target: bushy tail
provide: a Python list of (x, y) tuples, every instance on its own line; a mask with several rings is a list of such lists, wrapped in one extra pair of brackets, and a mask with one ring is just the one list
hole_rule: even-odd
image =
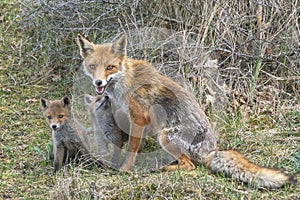
[(206, 167), (210, 168), (214, 172), (221, 173), (234, 178), (240, 181), (245, 182), (258, 187), (277, 188), (281, 187), (286, 184), (291, 183), (296, 183), (292, 176), (286, 174), (279, 170), (264, 167), (260, 167), (252, 163), (245, 159), (243, 155), (236, 151), (230, 150), (226, 151), (213, 151), (209, 153), (205, 160)]

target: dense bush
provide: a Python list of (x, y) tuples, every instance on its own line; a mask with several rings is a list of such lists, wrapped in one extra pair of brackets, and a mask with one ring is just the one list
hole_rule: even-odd
[(50, 71), (49, 77), (53, 79), (56, 75), (80, 66), (80, 59), (78, 49), (75, 41), (78, 33), (83, 33), (92, 41), (99, 43), (112, 40), (124, 32), (129, 36), (129, 55), (138, 58), (146, 58), (156, 65), (162, 72), (174, 78), (184, 78), (199, 99), (204, 108), (219, 108), (231, 102), (230, 112), (234, 112), (244, 105), (258, 105), (255, 109), (243, 108), (244, 112), (264, 112), (263, 100), (272, 105), (278, 103), (279, 99), (299, 100), (300, 77), (300, 59), (299, 54), (300, 46), (299, 19), (300, 13), (298, 1), (294, 0), (287, 1), (281, 0), (259, 1), (228, 1), (224, 0), (206, 1), (193, 0), (189, 1), (178, 0), (162, 1), (138, 0), (109, 1), (94, 1), (90, 0), (82, 1), (65, 1), (59, 0), (49, 1), (42, 0), (38, 1), (24, 1), (23, 6), (21, 28), (31, 33), (31, 41), (35, 46), (32, 51), (34, 57), (38, 60), (34, 65), (42, 63), (42, 67)]

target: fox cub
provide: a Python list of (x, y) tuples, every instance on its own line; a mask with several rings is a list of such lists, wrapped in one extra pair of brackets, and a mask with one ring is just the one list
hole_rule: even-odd
[(111, 102), (108, 96), (106, 95), (94, 96), (96, 97), (85, 94), (84, 99), (86, 104), (93, 123), (94, 129), (94, 135), (100, 156), (104, 157), (109, 154), (108, 144), (113, 144), (113, 153), (111, 161), (112, 165), (116, 165), (113, 167), (117, 167), (119, 164), (121, 152), (122, 147), (124, 146), (124, 142), (128, 142), (128, 135), (121, 130), (116, 124), (115, 120), (114, 120), (111, 108)]
[(161, 147), (172, 156), (178, 160), (178, 165), (163, 166), (162, 170), (170, 170), (183, 169), (190, 170), (195, 169), (195, 164), (201, 162), (205, 162), (206, 166), (213, 171), (222, 173), (241, 181), (256, 185), (260, 187), (268, 187), (273, 188), (282, 186), (285, 184), (294, 182), (293, 177), (287, 175), (279, 170), (260, 167), (248, 161), (239, 152), (230, 150), (219, 151), (217, 145), (217, 135), (212, 129), (208, 119), (205, 114), (201, 109), (197, 101), (191, 93), (182, 87), (176, 82), (161, 74), (150, 64), (147, 61), (128, 58), (126, 55), (127, 39), (125, 34), (112, 43), (100, 44), (94, 44), (82, 36), (78, 35), (77, 41), (83, 61), (83, 66), (86, 74), (91, 77), (97, 93), (100, 95), (106, 93), (109, 97), (112, 103), (113, 117), (118, 118), (119, 113), (125, 113), (129, 118), (129, 139), (127, 147), (127, 155), (120, 169), (125, 172), (129, 170), (134, 166), (137, 155), (145, 131), (148, 127), (153, 135), (155, 135)]
[[(72, 159), (78, 156), (82, 156), (89, 162), (94, 160), (90, 154), (89, 147), (88, 135), (84, 128), (79, 122), (72, 118), (71, 110), (70, 101), (68, 97), (64, 97), (60, 100), (48, 101), (47, 99), (41, 98), (40, 103), (43, 111), (43, 115), (52, 131), (53, 146), (54, 166), (54, 172), (58, 171), (63, 165), (68, 163)], [(98, 165), (100, 162), (98, 160)]]

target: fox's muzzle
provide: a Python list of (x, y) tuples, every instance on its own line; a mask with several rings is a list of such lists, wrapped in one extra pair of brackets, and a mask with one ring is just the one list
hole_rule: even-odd
[(60, 128), (59, 124), (53, 123), (51, 125), (50, 123), (50, 128), (54, 130), (56, 130)]
[(111, 76), (107, 79), (109, 80), (105, 80), (103, 81), (99, 79), (98, 79), (94, 81), (94, 85), (96, 86), (96, 92), (98, 95), (102, 95), (105, 91), (106, 88), (110, 81), (112, 80), (113, 76)]
[(100, 87), (102, 84), (102, 80), (96, 80), (95, 83), (96, 86)]

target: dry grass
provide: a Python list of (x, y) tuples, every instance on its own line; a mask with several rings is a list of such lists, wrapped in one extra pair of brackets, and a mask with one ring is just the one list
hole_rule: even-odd
[[(73, 96), (76, 101), (87, 91), (93, 92), (88, 80), (81, 75), (79, 51), (75, 43), (76, 33), (84, 33), (93, 41), (110, 41), (125, 30), (129, 38), (129, 56), (148, 59), (163, 73), (179, 81), (194, 93), (220, 134), (219, 146), (223, 149), (236, 149), (242, 152), (252, 161), (261, 165), (280, 168), (289, 173), (296, 173), (299, 181), (300, 163), (299, 139), (300, 135), (300, 98), (299, 15), (299, 4), (298, 0), (284, 1), (182, 1), (178, 0), (166, 1), (106, 1), (102, 2), (88, 1), (29, 1), (5, 0), (0, 2), (0, 7), (4, 12), (0, 13), (0, 80), (1, 84), (0, 97), (0, 167), (1, 171), (0, 198), (5, 199), (245, 199), (300, 199), (299, 185), (293, 185), (275, 190), (252, 188), (229, 179), (213, 174), (202, 166), (191, 172), (181, 171), (166, 173), (143, 173), (135, 172), (123, 174), (110, 171), (88, 170), (79, 165), (73, 164), (53, 176), (49, 155), (51, 144), (50, 131), (43, 120), (38, 101), (40, 97), (55, 99), (67, 94)], [(82, 120), (88, 119), (84, 114)]]

